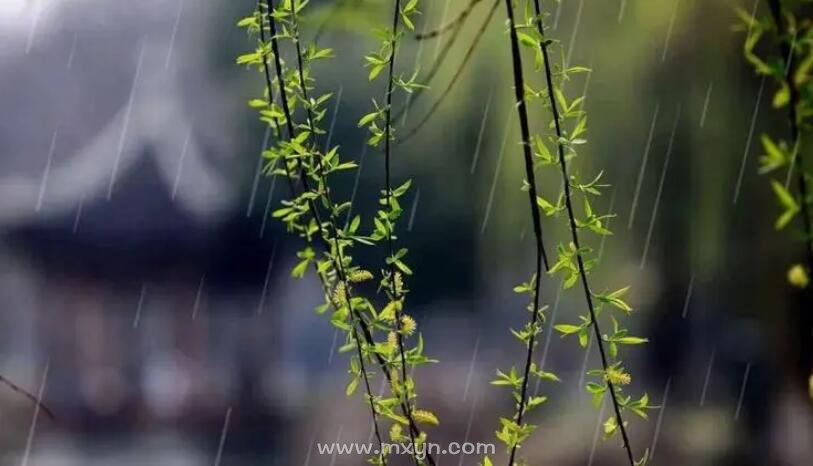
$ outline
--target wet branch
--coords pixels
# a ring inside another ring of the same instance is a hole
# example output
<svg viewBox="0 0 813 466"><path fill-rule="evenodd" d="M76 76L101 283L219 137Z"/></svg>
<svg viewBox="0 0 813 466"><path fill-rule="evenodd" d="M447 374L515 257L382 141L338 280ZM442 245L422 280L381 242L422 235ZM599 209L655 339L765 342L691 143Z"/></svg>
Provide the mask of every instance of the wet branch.
<svg viewBox="0 0 813 466"><path fill-rule="evenodd" d="M806 258L809 273L813 272L813 232L811 232L811 216L808 198L808 188L804 170L804 160L801 150L801 135L798 109L801 99L799 89L795 82L793 77L796 73L797 65L792 48L794 44L789 42L787 25L783 17L781 4L780 0L767 0L770 8L772 18L776 26L780 42L779 46L781 55L786 61L784 80L790 91L788 117L793 144L794 152L799 167L797 179L797 185L801 198L801 215L805 236Z"/></svg>
<svg viewBox="0 0 813 466"><path fill-rule="evenodd" d="M374 406L372 392L360 347L362 339L358 334L359 329L366 345L371 346L375 344L369 325L359 313L350 304L352 296L343 264L342 249L339 244L334 244L338 260L333 260L337 273L337 277L344 285L347 295L348 307L355 322L351 327L358 353L360 366L374 421L374 429L380 448L383 442L377 422L377 413ZM271 40L278 82L284 83L284 78L276 33L276 22L270 14L273 10L273 0L265 0L267 8L268 21L271 28ZM280 87L280 97L289 138L294 138L296 133L286 92L283 83ZM324 224L315 204L311 199L308 203L309 210L319 226L322 233L317 237L323 242L326 249L331 251L331 247L322 230ZM418 427L407 404L401 402L401 409L408 421L410 436L414 438L421 435L421 431ZM388 383L392 387L393 381L386 367L387 362L377 352L373 355ZM305 93L304 76L301 60L302 56L297 36L295 41L297 45L298 71L302 89ZM306 192L311 190L307 178L304 167L299 163L299 174ZM308 121L309 128L313 130L313 116L309 109ZM333 218L331 218L330 228L336 233L337 229ZM324 173L320 155L317 161L320 172ZM435 465L433 458L427 453L427 459L431 466ZM270 90L270 73L267 73L268 85ZM325 287L325 278L318 274ZM288 172L289 184L292 176ZM329 194L326 186L326 199ZM382 457L385 465L387 461ZM281 130L277 129L278 135ZM383 447L379 451L383 452ZM286 164L286 173L288 168Z"/></svg>
<svg viewBox="0 0 813 466"><path fill-rule="evenodd" d="M391 206L392 198L391 173L392 137L392 100L394 81L394 71L396 59L399 18L401 10L401 0L395 0L392 24L390 47L390 54L388 66L388 75L386 97L384 134L385 148L385 196L387 208ZM402 381L407 382L406 362L402 333L396 327L396 332L400 361ZM389 273L390 291L394 300L399 300L395 277L397 272L395 262L390 262L389 267ZM411 422L413 418L409 401L409 392L405 390L402 406L405 410L404 414ZM394 242L391 227L387 227L387 244L390 258L394 256ZM401 326L401 311L396 306L396 312L395 327ZM409 433L414 453L416 445L415 435L410 428ZM420 466L417 455L413 455L416 466ZM434 460L429 456L430 463L434 464Z"/></svg>
<svg viewBox="0 0 813 466"><path fill-rule="evenodd" d="M537 203L537 193L531 146L531 140L527 107L524 92L525 88L524 81L522 60L517 32L512 0L505 0L509 25L515 96L521 132L525 169L526 174L535 240L536 250L536 268L533 300L532 325L538 325L540 316L541 275L549 270L549 264L544 246L540 213ZM535 332L532 332L529 340L520 398L517 413L517 425L522 426L523 418L527 403L528 385L535 346ZM508 466L513 466L518 445L515 444L511 449Z"/></svg>
<svg viewBox="0 0 813 466"><path fill-rule="evenodd" d="M558 107L554 94L554 87L548 47L548 43L545 39L544 27L539 0L534 0L537 30L541 38L540 45L543 56L545 75L549 101L552 112L557 140L558 155L565 192L565 200L572 240L576 250L577 262L583 290L588 307L596 341L598 346L603 370L607 371L609 366L592 296L583 259L572 201L570 181L564 150L563 137ZM612 381L605 377L611 397L617 423L621 432L623 443L630 465L634 466L635 462L633 452L622 416L621 409Z"/></svg>
<svg viewBox="0 0 813 466"><path fill-rule="evenodd" d="M364 320L354 311L351 302L350 291L341 259L333 261L335 266L338 261L337 273L339 278L345 285L345 296L351 316L356 320L351 327L359 361L360 370L365 387L373 422L376 439L379 445L379 457L384 465L388 464L383 455L383 441L378 423L378 415L373 400L373 393L370 384L363 353L361 348L362 342L358 335L357 323ZM295 137L295 130L285 87L276 28L276 22L273 16L274 7L273 0L265 0L267 20L270 28L272 49L276 74L280 90L280 98L286 120L289 141ZM321 234L319 236L324 242L329 251L330 247L322 231L322 222L317 207L312 199L308 201L309 210L319 226ZM304 189L310 191L304 167L300 162L299 169ZM287 162L283 161L292 195L296 194ZM271 84L267 61L264 56L263 63L270 97ZM372 336L367 328L367 343L371 345ZM260 22L261 38L264 42L264 25ZM337 254L340 254L341 248L337 243L336 248ZM326 288L325 278L317 271ZM277 128L278 136L282 132ZM298 49L297 54L301 56Z"/></svg>

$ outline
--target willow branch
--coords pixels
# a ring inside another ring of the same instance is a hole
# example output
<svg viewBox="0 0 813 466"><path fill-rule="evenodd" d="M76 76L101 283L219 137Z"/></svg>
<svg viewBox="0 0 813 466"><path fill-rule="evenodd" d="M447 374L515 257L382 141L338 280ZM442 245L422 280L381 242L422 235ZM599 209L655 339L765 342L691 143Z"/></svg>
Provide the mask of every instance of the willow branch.
<svg viewBox="0 0 813 466"><path fill-rule="evenodd" d="M377 413L372 402L372 393L360 349L361 340L354 325L358 325L365 343L370 346L375 344L369 325L359 313L351 305L352 296L343 263L342 249L338 243L334 241L334 246L338 260L333 260L337 273L337 277L344 285L346 292L347 303L355 322L352 327L353 335L359 354L360 364L374 419L374 429L380 445L382 442L379 428L375 421ZM284 86L280 86L280 98L290 139L297 136ZM269 23L272 28L272 44L278 81L283 82L283 72L276 37L276 25L274 19L269 16ZM413 438L421 435L421 431L418 427L407 404L401 402L401 409L408 421L410 434ZM322 229L323 223L313 200L308 203L310 211L320 227L319 239L324 243L326 249L330 250L330 245ZM308 100L301 59L302 55L297 36L296 38L298 67L300 83L305 100ZM387 362L377 352L372 355L380 367L390 387L393 387L394 383L386 366ZM311 191L303 165L299 164L299 169L305 191ZM308 120L309 128L313 130L313 115L308 106ZM323 175L324 170L320 155L317 159L318 168ZM332 231L337 232L335 219L331 218L330 224ZM332 205L327 187L325 187L326 199ZM435 464L433 458L427 454L427 459L431 465ZM273 5L273 1L266 0L269 6L269 13Z"/></svg>
<svg viewBox="0 0 813 466"><path fill-rule="evenodd" d="M401 0L395 0L390 45L390 54L388 66L388 75L386 97L384 135L385 151L385 197L387 207L391 206L392 196L391 176L392 130L392 114L391 110L394 81L394 70L396 61L399 19L401 12ZM400 359L402 381L407 382L406 363L402 332L398 331L401 324L401 312L396 306L396 315L395 326ZM392 261L389 265L389 279L392 297L395 301L399 299L395 278L396 274L396 264ZM402 406L406 409L405 415L411 420L412 416L408 390L405 389ZM394 256L394 243L391 225L387 230L387 245L390 257ZM409 433L414 453L416 445L415 435L410 428ZM420 466L417 455L413 455L416 466ZM430 455L430 461L435 464Z"/></svg>
<svg viewBox="0 0 813 466"><path fill-rule="evenodd" d="M350 313L356 321L351 325L352 335L355 341L360 370L365 387L374 426L374 430L379 447L379 457L382 463L386 465L386 460L383 454L383 442L378 423L378 415L375 408L373 392L371 388L367 371L365 361L357 328L358 322L363 322L362 318L355 313L351 302L350 291L341 260L334 260L334 267L338 261L337 273L344 284L345 296ZM266 12L271 34L271 41L275 63L275 68L280 91L280 98L286 120L289 141L295 138L295 130L285 87L276 29L276 21L273 16L274 7L273 0L266 0ZM325 238L319 212L313 200L308 200L309 210L319 226L320 233L319 237L325 242L329 251L330 246ZM310 191L304 167L300 162L299 167L304 189ZM271 76L265 58L263 61L267 79ZM293 191L293 186L286 162L285 163L289 181ZM336 248L337 254L341 254L341 248L337 243ZM373 336L369 334L368 345ZM260 30L263 31L264 27L261 22ZM268 83L270 91L271 87L269 79ZM298 48L297 55L301 57Z"/></svg>
<svg viewBox="0 0 813 466"><path fill-rule="evenodd" d="M565 193L565 201L568 217L572 241L576 249L577 264L586 302L588 306L595 338L599 350L603 371L607 371L609 366L604 343L597 318L592 294L589 285L580 243L572 201L572 195L563 140L563 135L558 107L554 95L554 87L548 47L548 43L545 38L544 25L538 0L534 0L537 19L536 24L537 30L541 38L540 47L543 55L544 69L549 101L552 113L557 140L558 156ZM613 382L606 377L617 423L622 435L623 445L626 451L630 465L635 466L635 461L630 442L622 416L621 409L615 390Z"/></svg>
<svg viewBox="0 0 813 466"><path fill-rule="evenodd" d="M512 0L505 0L509 26L516 106L520 125L526 177L529 185L528 191L535 239L536 255L532 319L531 323L533 327L539 323L540 311L541 275L549 270L549 265L544 246L541 219L537 202L537 192L531 147L531 140L527 107L524 93L525 87L524 82L522 58L520 51ZM532 331L529 339L520 398L516 416L518 425L522 426L527 400L530 371L533 359L533 355L536 343L536 333ZM508 466L513 466L518 444L514 444L511 449Z"/></svg>
<svg viewBox="0 0 813 466"><path fill-rule="evenodd" d="M804 170L804 161L801 150L801 134L799 122L798 108L801 100L799 89L794 80L797 66L792 48L793 44L788 41L788 28L782 14L781 2L777 0L767 0L770 8L772 18L776 26L780 41L779 46L780 52L787 62L784 68L785 73L783 78L790 91L788 117L794 150L794 157L798 158L799 171L797 178L797 185L801 198L801 218L805 235L806 257L809 272L813 272L813 232L811 232L811 216L808 198L808 188Z"/></svg>

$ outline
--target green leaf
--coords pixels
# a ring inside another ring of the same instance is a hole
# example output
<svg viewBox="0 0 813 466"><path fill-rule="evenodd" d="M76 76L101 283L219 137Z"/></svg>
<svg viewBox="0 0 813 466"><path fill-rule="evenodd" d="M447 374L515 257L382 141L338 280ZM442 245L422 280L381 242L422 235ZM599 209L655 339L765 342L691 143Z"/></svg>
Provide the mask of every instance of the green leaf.
<svg viewBox="0 0 813 466"><path fill-rule="evenodd" d="M798 205L793 197L782 184L775 180L771 180L772 187L780 202L783 206L789 209L798 209Z"/></svg>
<svg viewBox="0 0 813 466"><path fill-rule="evenodd" d="M528 399L527 405L527 409L531 409L547 401L547 397L543 396L533 396Z"/></svg>
<svg viewBox="0 0 813 466"><path fill-rule="evenodd" d="M346 396L350 397L356 390L359 384L359 380L358 377L354 377L347 386L346 389Z"/></svg>
<svg viewBox="0 0 813 466"><path fill-rule="evenodd" d="M634 345L639 344L643 344L648 342L648 339L639 337L634 337L630 336L628 337L622 337L617 339L613 339L614 342L620 344Z"/></svg>
<svg viewBox="0 0 813 466"><path fill-rule="evenodd" d="M566 110L568 108L568 104L565 96L561 90L561 89L557 87L555 88L554 89L554 93L556 100L561 108L562 110Z"/></svg>
<svg viewBox="0 0 813 466"><path fill-rule="evenodd" d="M372 112L365 115L360 119L358 123L358 127L362 127L366 126L373 121L379 116L379 112L377 110L376 112Z"/></svg>
<svg viewBox="0 0 813 466"><path fill-rule="evenodd" d="M307 270L310 261L307 259L301 261L293 268L291 272L291 276L295 278L302 278Z"/></svg>
<svg viewBox="0 0 813 466"><path fill-rule="evenodd" d="M538 41L529 35L522 32L518 32L517 35L521 44L533 48L538 48Z"/></svg>
<svg viewBox="0 0 813 466"><path fill-rule="evenodd" d="M578 335L579 341L580 346L584 348L588 345L589 335L587 327L585 327L580 330Z"/></svg>
<svg viewBox="0 0 813 466"><path fill-rule="evenodd" d="M773 100L773 107L778 109L783 107L787 105L790 100L790 90L787 84L783 83L781 88L775 93Z"/></svg>
<svg viewBox="0 0 813 466"><path fill-rule="evenodd" d="M267 101L260 99L251 99L249 102L249 107L254 108L264 108L268 106L269 105Z"/></svg>
<svg viewBox="0 0 813 466"><path fill-rule="evenodd" d="M378 65L373 65L368 76L369 81L371 81L375 80L377 76L381 73L385 66L384 64L376 64Z"/></svg>
<svg viewBox="0 0 813 466"><path fill-rule="evenodd" d="M401 196L407 192L411 186L412 182L412 180L410 179L403 183L403 184L396 188L392 191L392 195L397 198Z"/></svg>
<svg viewBox="0 0 813 466"><path fill-rule="evenodd" d="M555 325L553 328L564 335L562 336L572 334L579 332L583 328L580 326L565 324L561 324L559 325Z"/></svg>
<svg viewBox="0 0 813 466"><path fill-rule="evenodd" d="M767 134L762 134L761 140L765 153L760 160L761 164L760 173L767 173L783 166L786 164L789 157L786 156L785 151L770 138Z"/></svg>
<svg viewBox="0 0 813 466"><path fill-rule="evenodd" d="M411 30L409 31L414 31L415 27L413 23L407 14L401 13L401 18L403 22L407 29Z"/></svg>
<svg viewBox="0 0 813 466"><path fill-rule="evenodd" d="M782 184L775 180L771 180L771 184L774 192L780 203L785 209L785 210L777 220L775 224L775 229L780 230L787 226L800 210L800 207L793 196Z"/></svg>

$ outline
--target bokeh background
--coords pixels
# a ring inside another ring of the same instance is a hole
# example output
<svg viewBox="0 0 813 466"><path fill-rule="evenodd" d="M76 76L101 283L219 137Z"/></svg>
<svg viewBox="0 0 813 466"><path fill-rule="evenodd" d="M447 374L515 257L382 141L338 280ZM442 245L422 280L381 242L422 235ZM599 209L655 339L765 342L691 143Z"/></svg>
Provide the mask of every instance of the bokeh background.
<svg viewBox="0 0 813 466"><path fill-rule="evenodd" d="M335 353L335 333L313 309L322 298L315 278L293 280L288 274L300 244L268 216L285 191L257 172L266 131L245 103L262 92L262 75L234 65L234 56L255 46L234 24L254 8L253 0L0 0L0 374L42 397L58 418L49 420L18 393L0 387L0 465L361 465L362 458L317 455L315 442L366 441L371 427L362 398L345 399L347 355ZM569 83L571 95L586 91L590 137L578 169L586 175L601 170L613 186L599 207L618 216L610 223L616 235L591 245L603 253L592 279L598 289L632 285L630 327L652 343L627 353L635 391L646 391L662 409L648 422L630 420L635 451L653 450L655 465L806 465L813 456L813 412L807 386L811 367L811 300L786 284L785 272L802 254L794 233L772 230L777 210L766 178L757 175L760 132L783 132L784 115L771 109L772 83L762 84L741 58L744 33L733 31L735 5L751 11L755 0L569 0L544 2L564 59L594 69ZM492 441L499 415L512 409L506 392L488 384L497 368L521 363L523 354L508 330L523 325L525 304L510 289L530 274L532 249L512 93L504 8L501 4L464 74L430 123L394 153L395 180L415 179L402 229L414 271L409 304L425 336L427 352L441 361L418 372L421 403L437 411L443 424L429 433L435 441ZM360 176L337 177L336 191L346 198L356 189L355 211L370 215L381 181L384 160L377 151L366 151L356 123L384 89L367 83L362 56L376 45L369 29L386 24L392 3L377 0L311 1L302 34L335 48L338 57L316 68L319 89L336 93L327 120L345 157L361 161ZM586 352L546 330L538 356L563 382L542 387L550 401L534 414L541 428L522 450L533 465L613 465L625 462L617 440L600 441L598 413L579 384ZM405 134L427 111L450 80L493 2L482 0L469 18L447 55L442 54L449 35L433 41L405 40L400 66L428 70L439 56L445 57L430 90L414 101L400 127ZM430 30L456 16L469 0L425 0L418 30ZM584 305L579 290L562 293L549 312L548 324L573 321ZM374 269L381 260L375 251L360 251L359 259ZM444 456L439 464L477 464L478 458ZM557 288L547 283L545 297L553 306ZM550 228L551 244L566 232ZM598 364L594 347L587 364Z"/></svg>

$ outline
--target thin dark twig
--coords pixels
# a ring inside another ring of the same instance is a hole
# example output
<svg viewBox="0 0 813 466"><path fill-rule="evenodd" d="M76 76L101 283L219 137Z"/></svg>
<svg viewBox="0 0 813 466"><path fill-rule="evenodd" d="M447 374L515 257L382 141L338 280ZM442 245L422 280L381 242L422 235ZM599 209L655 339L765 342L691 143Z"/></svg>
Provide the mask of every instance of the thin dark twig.
<svg viewBox="0 0 813 466"><path fill-rule="evenodd" d="M433 30L415 34L415 40L422 40L433 39L457 27L464 22L473 10L475 6L483 0L471 0L470 4L455 18L447 23Z"/></svg>
<svg viewBox="0 0 813 466"><path fill-rule="evenodd" d="M329 224L334 233L334 247L338 256L338 271L340 280L344 283L349 308L352 297L344 266L343 251L338 241L338 229L333 215L334 205L330 194L329 187L323 185L327 207L330 212ZM314 115L309 104L310 100L308 96L307 87L302 60L302 54L296 17L296 13L292 12L294 24L294 42L296 47L298 74L300 85L305 103L309 130L315 135ZM413 452L416 448L415 437L421 433L416 424L408 404L401 402L401 408L410 425L409 433L413 444ZM372 335L361 316L355 315L363 330L368 344L373 345ZM323 179L327 177L321 154L317 158L317 167ZM395 386L385 366L385 362L381 357L378 361L391 387ZM403 346L399 339L399 352L402 363L402 372L405 378L405 358ZM434 465L434 460L427 453L427 459Z"/></svg>
<svg viewBox="0 0 813 466"><path fill-rule="evenodd" d="M360 329L366 344L371 346L375 344L370 327L357 310L349 306L351 313ZM281 87L280 98L287 124L288 133L291 138L295 137L295 131L292 121L291 113L284 87ZM282 83L282 69L276 37L276 26L274 21L269 20L269 24L273 27L272 32L272 43L278 80ZM420 436L421 432L407 406L402 401L401 408L407 418L411 436ZM341 249L337 248L337 254L339 254L339 264L336 268L338 277L345 285L348 302L352 300L350 289L347 283L347 278L343 268L341 256ZM379 353L374 353L373 356L382 370L388 383L392 387L394 383L386 367L387 363ZM363 358L360 358L360 365L375 421L376 412L372 404L372 397ZM309 203L309 209L320 227L324 224L312 199ZM300 163L299 170L305 191L311 191L303 167ZM323 234L318 237L324 244L329 251L330 247ZM435 462L432 456L427 453L426 458L430 465L434 466ZM381 444L381 438L377 423L374 424L377 438ZM355 326L353 326L353 338L360 343ZM335 225L332 226L335 232ZM301 53L297 53L300 58Z"/></svg>
<svg viewBox="0 0 813 466"><path fill-rule="evenodd" d="M263 67L268 93L268 99L269 105L275 101L274 96L271 76L267 56L263 55ZM283 163L291 198L296 198L297 196L293 175L290 171L288 164L284 161ZM325 292L328 295L330 291L327 284L327 278L318 271L318 267L315 267ZM264 18L263 19L261 14L260 40L264 45L266 43ZM275 123L274 127L276 134L278 140L282 140L283 136L279 124ZM304 177L305 174L303 166L299 165L299 161L295 160L295 168L297 168L300 176ZM318 212L314 207L309 205L309 210L317 212L315 217L320 223ZM263 0L258 0L258 8L261 8ZM287 107L287 95L285 107ZM307 179L303 182L307 183Z"/></svg>
<svg viewBox="0 0 813 466"><path fill-rule="evenodd" d="M274 96L270 68L268 62L267 56L264 52L262 57L263 63L263 70L268 94L267 99L269 105L274 103ZM260 40L264 48L266 43L266 40L264 18L262 14L262 0L258 0L257 5L258 11L260 18L260 26L259 28ZM294 198L296 193L292 178L287 163L283 163L286 173L286 178L288 182L291 197ZM276 134L277 140L282 140L282 135L279 124L275 123L273 125Z"/></svg>
<svg viewBox="0 0 813 466"><path fill-rule="evenodd" d="M535 280L533 300L533 305L531 325L537 326L540 318L540 307L541 279L543 272L543 266L545 272L549 270L549 265L543 241L543 236L540 212L537 203L537 193L527 107L524 93L525 87L524 82L522 58L520 51L512 0L505 0L509 24L515 96L521 132L526 177L529 187L528 191L536 246ZM518 425L522 427L528 389L528 385L534 350L536 344L535 333L531 332L527 350L525 367L520 397L516 416ZM508 465L513 466L518 444L514 445L511 450Z"/></svg>
<svg viewBox="0 0 813 466"><path fill-rule="evenodd" d="M801 151L801 133L799 125L798 107L800 103L800 92L794 81L795 74L797 66L792 48L793 44L788 42L788 33L787 26L783 17L781 4L779 0L767 0L770 7L771 15L776 26L780 42L780 52L782 56L786 57L787 63L783 70L785 70L784 80L790 91L790 97L788 115L794 150L794 157L798 158L798 172L797 183L801 199L801 217L805 234L806 256L809 272L813 272L813 232L811 232L811 216L808 201L808 188L804 170L804 161Z"/></svg>
<svg viewBox="0 0 813 466"><path fill-rule="evenodd" d="M396 61L399 19L401 13L400 0L395 0L392 24L392 37L390 41L390 54L388 66L388 75L386 96L384 138L385 144L385 196L387 209L391 207L392 203L391 169L392 115L391 111L394 80L394 70ZM398 344L402 379L403 383L403 405L406 410L405 414L408 419L412 419L411 409L408 389L406 383L407 378L405 353L402 334L400 330L401 324L401 311L396 306L396 321L394 325ZM400 299L396 285L396 264L392 260L389 265L389 278L391 295L393 300ZM394 257L394 244L392 232L392 225L388 223L387 234L387 241L389 257ZM414 453L417 452L415 435L410 428L409 433ZM416 466L420 466L417 454L413 454Z"/></svg>
<svg viewBox="0 0 813 466"><path fill-rule="evenodd" d="M43 410L50 419L55 420L56 418L53 412L33 394L22 388L4 376L0 374L0 383L1 383L7 386L12 390L22 395L28 399L37 407Z"/></svg>
<svg viewBox="0 0 813 466"><path fill-rule="evenodd" d="M263 54L262 58L263 62L263 69L265 78L265 82L268 94L267 99L270 106L275 101L267 54ZM293 176L286 161L283 161L285 176L288 186L291 198L293 199L297 197ZM265 47L266 41L264 18L261 11L263 5L262 0L258 0L257 7L260 14L260 38L261 42ZM329 296L330 292L327 279L315 264L314 269L319 277L321 285L326 296ZM281 141L283 136L279 124L275 122L273 126L275 130L277 140ZM274 167L277 165L275 161ZM271 171L273 172L273 166Z"/></svg>
<svg viewBox="0 0 813 466"><path fill-rule="evenodd" d="M289 141L295 138L295 130L285 87L276 29L276 22L273 16L274 7L273 0L265 0L267 10L266 14L270 29L272 46L275 63L275 68L280 90L280 98L286 120ZM362 350L362 342L358 336L356 322L351 327L359 361L360 370L368 399L376 437L379 447L379 457L383 464L387 464L384 456L383 441L378 424L377 418L378 414L375 408L373 392L371 388ZM364 321L353 310L350 297L350 291L341 260L334 260L334 264L338 262L337 272L341 273L340 278L345 285L345 296L351 315L355 317L357 321ZM313 200L308 200L309 208L321 231L323 223ZM299 164L300 173L305 191L310 191L303 164ZM341 249L338 244L336 248L337 254L341 254ZM324 233L319 235L324 242ZM301 56L298 49L297 54ZM261 30L265 26L261 25ZM330 246L326 244L329 250Z"/></svg>
<svg viewBox="0 0 813 466"><path fill-rule="evenodd" d="M300 86L305 104L308 126L311 133L316 134L314 121L315 117L309 102L307 83L305 77L296 11L292 11L293 35L297 57L297 67ZM349 309L351 296L349 284L344 266L343 251L338 241L339 231L333 214L335 205L330 194L329 186L323 186L327 208L331 213L328 222L333 231L334 247L338 256L338 266L339 276L344 284ZM399 350L403 380L406 378L406 363L405 352L400 332L398 336ZM403 413L414 427L415 423L407 399L401 406ZM321 153L317 157L317 167L323 179L327 177ZM409 433L413 449L416 452L415 429L410 428ZM357 315L358 320L362 318ZM382 365L382 370L386 369Z"/></svg>
<svg viewBox="0 0 813 466"><path fill-rule="evenodd" d="M475 50L488 27L501 0L495 0L487 16L470 45L461 63L449 83L424 116L411 130L396 142L396 146L402 144L416 135L434 115L451 92L451 91L458 82L473 55Z"/></svg>
<svg viewBox="0 0 813 466"><path fill-rule="evenodd" d="M558 155L565 192L565 202L567 210L572 240L575 247L578 266L583 290L589 310L591 321L600 355L603 369L606 373L609 367L608 361L588 281L580 244L577 228L575 215L572 203L570 182L564 150L563 135L557 103L554 96L554 87L547 40L545 40L544 27L539 0L534 0L537 19L537 30L541 38L540 45L543 56L545 75L549 101L553 117L558 144ZM609 378L605 377L611 397L617 422L622 435L623 443L630 465L634 466L635 462L632 449L623 419L619 402L616 395L614 385Z"/></svg>

